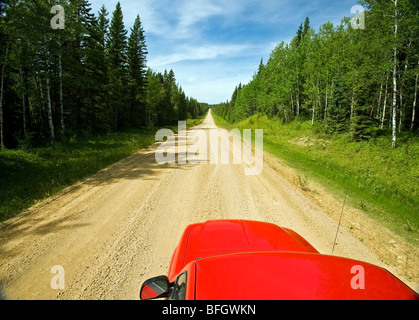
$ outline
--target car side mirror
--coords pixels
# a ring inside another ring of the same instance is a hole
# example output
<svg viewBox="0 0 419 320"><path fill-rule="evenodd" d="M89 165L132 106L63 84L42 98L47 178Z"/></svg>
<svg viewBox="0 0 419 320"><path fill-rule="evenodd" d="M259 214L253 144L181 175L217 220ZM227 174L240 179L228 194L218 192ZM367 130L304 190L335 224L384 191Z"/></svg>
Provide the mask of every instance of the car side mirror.
<svg viewBox="0 0 419 320"><path fill-rule="evenodd" d="M153 278L146 281L142 286L140 292L140 299L143 300L150 300L162 298L167 298L169 295L170 288L170 284L167 276L158 276L160 277Z"/></svg>

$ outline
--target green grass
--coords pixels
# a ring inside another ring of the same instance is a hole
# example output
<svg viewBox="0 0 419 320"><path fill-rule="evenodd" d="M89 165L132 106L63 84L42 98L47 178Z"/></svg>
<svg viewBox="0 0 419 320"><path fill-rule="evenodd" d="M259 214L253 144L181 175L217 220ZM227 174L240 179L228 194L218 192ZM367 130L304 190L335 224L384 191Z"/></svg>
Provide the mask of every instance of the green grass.
<svg viewBox="0 0 419 320"><path fill-rule="evenodd" d="M208 113L203 114L205 115L200 116L195 119L188 119L187 122L187 127L188 129L196 126L201 124L205 119Z"/></svg>
<svg viewBox="0 0 419 320"><path fill-rule="evenodd" d="M361 209L412 243L419 244L419 141L418 136L403 135L399 136L399 147L395 149L391 148L391 136L382 136L363 142L355 142L350 140L347 135L326 136L323 132L321 124L312 127L311 121L302 122L298 121L288 124L262 116L254 116L236 124L229 124L223 119L214 115L217 124L228 129L234 128L243 129L264 129L264 150L284 160L287 164L296 169L299 176L314 180L320 183L329 191L342 198L348 189L350 204L355 207Z"/></svg>
<svg viewBox="0 0 419 320"><path fill-rule="evenodd" d="M154 143L157 128L133 132L117 133L87 137L71 138L67 141L57 142L48 147L36 148L25 150L6 150L0 151L0 223L14 216L37 202L42 200L87 177L96 173L110 165ZM187 121L188 128L201 124L205 116L196 119ZM169 128L176 133L178 129L177 125Z"/></svg>

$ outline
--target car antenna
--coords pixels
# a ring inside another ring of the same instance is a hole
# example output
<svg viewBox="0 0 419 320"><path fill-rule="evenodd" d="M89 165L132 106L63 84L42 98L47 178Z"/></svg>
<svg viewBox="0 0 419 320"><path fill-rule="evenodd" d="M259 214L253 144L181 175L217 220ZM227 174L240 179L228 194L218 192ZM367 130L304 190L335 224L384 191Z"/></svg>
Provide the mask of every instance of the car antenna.
<svg viewBox="0 0 419 320"><path fill-rule="evenodd" d="M344 210L346 203L347 198L349 190L348 188L346 191L346 192L342 209L341 213L337 230L334 242L333 244L332 255L334 254L335 247L337 243L337 239L341 224Z"/></svg>

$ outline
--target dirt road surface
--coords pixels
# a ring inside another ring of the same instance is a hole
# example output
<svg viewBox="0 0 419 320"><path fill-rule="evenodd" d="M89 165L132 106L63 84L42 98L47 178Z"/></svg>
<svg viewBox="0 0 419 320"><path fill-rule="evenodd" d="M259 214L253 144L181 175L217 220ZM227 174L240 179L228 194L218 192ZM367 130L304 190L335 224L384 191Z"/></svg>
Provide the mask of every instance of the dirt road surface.
<svg viewBox="0 0 419 320"><path fill-rule="evenodd" d="M158 165L155 158L156 148L162 145L157 143L46 200L0 226L0 288L2 297L9 299L137 299L141 283L151 277L167 273L171 256L184 229L189 224L215 219L247 219L270 222L285 227L293 229L307 239L320 253L331 254L342 204L313 184L305 191L301 190L292 171L266 153L263 171L260 175L246 176L244 172L246 164L213 165L209 164ZM345 213L334 254L377 264L388 269L414 288L419 288L417 269L418 251L390 232L377 225L363 214L348 208ZM54 289L50 282L54 276L50 269L55 266L62 266L64 271L64 289ZM210 112L204 123L196 128L208 133L210 128L217 130ZM181 133L177 141L185 141L187 133ZM168 152L179 152L174 145ZM208 143L210 152L214 152L212 144Z"/></svg>

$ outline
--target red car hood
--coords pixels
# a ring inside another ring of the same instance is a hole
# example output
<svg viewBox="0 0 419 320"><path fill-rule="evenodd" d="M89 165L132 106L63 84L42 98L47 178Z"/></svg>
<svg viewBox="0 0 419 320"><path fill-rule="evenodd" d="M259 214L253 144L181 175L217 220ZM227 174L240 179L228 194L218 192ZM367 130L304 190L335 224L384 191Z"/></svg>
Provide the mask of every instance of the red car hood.
<svg viewBox="0 0 419 320"><path fill-rule="evenodd" d="M249 253L223 255L195 261L195 296L191 299L204 300L352 300L379 300L418 299L418 295L386 270L367 263L338 257L315 254L287 252ZM364 288L359 288L361 282Z"/></svg>
<svg viewBox="0 0 419 320"><path fill-rule="evenodd" d="M310 253L317 253L319 252L304 239L292 230L286 229L273 224L252 221L236 220L216 220L203 223L191 225L186 229L174 254L172 260L169 273L169 279L172 281L175 276L188 264L197 259L218 255L230 253L262 251L262 252L277 251L283 252L286 251Z"/></svg>

